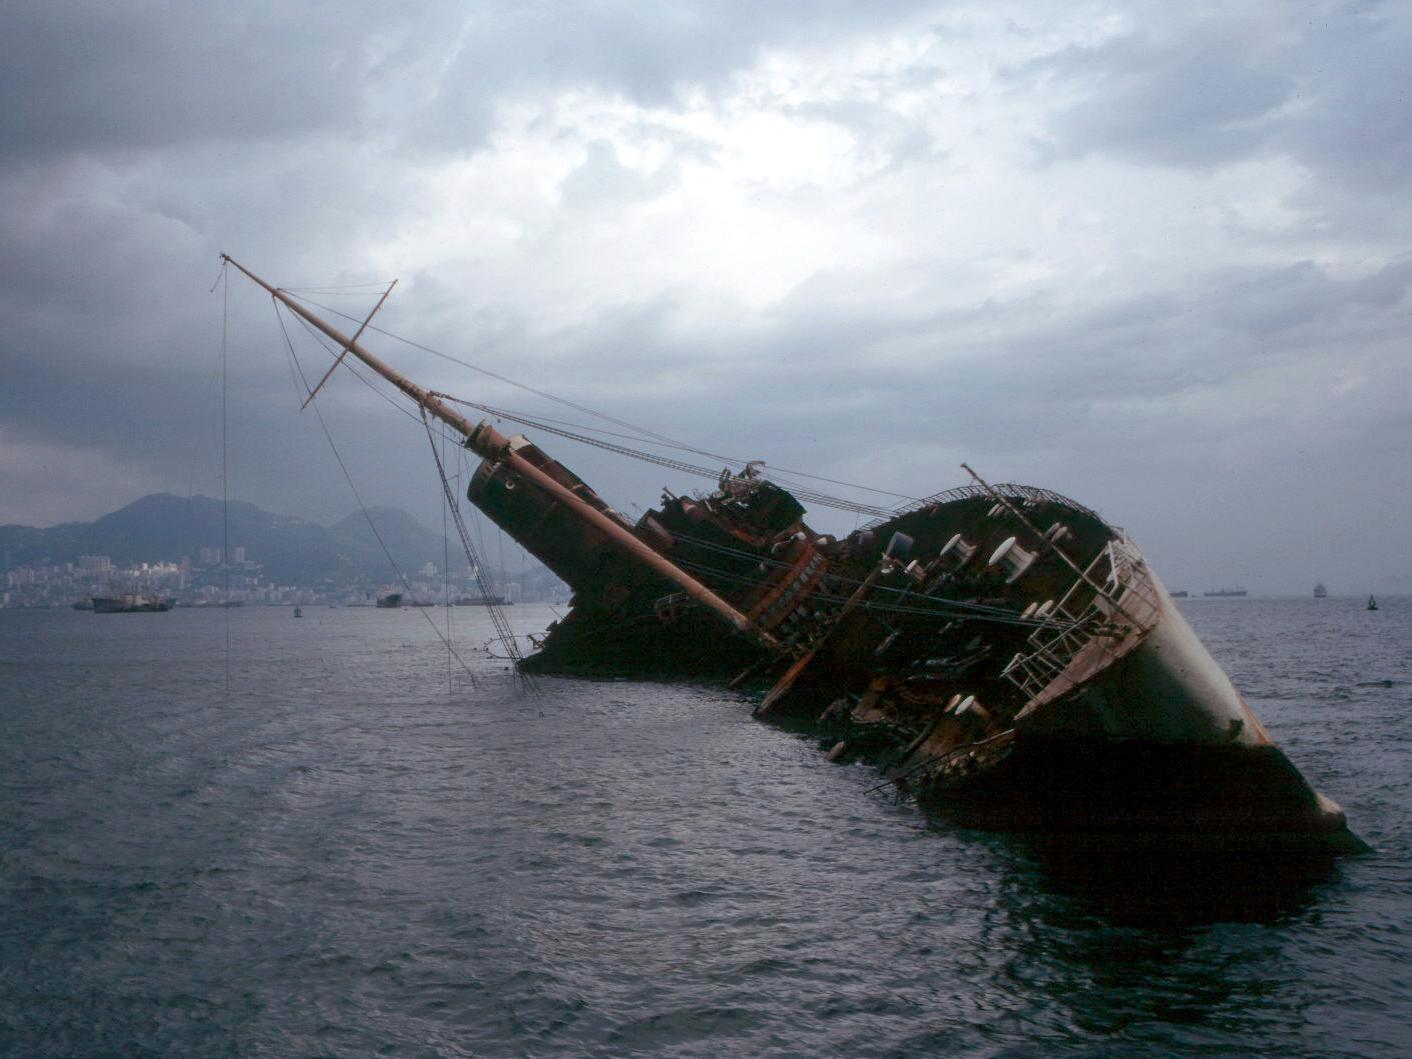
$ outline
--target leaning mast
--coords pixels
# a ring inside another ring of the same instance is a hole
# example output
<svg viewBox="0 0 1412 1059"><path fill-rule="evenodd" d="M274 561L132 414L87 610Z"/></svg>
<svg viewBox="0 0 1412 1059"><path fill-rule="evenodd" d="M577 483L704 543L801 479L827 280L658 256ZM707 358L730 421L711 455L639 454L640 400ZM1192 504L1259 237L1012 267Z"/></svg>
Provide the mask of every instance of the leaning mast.
<svg viewBox="0 0 1412 1059"><path fill-rule="evenodd" d="M287 308L340 346L342 351L351 353L425 410L463 435L465 447L485 459L505 463L517 474L530 479L581 518L660 575L677 584L688 596L720 615L737 630L748 635L768 649L779 650L777 641L724 599L613 520L514 451L508 438L484 420L475 425L426 389L416 384L361 345L355 337L347 336L291 298L287 293L267 282L224 253L221 260L233 266Z"/></svg>

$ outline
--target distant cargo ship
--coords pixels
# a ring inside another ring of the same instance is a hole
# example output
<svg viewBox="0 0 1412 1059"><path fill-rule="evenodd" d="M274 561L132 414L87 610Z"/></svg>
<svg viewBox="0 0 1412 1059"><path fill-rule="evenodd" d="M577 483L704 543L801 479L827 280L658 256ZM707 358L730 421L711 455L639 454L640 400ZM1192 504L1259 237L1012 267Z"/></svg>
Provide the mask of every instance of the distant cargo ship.
<svg viewBox="0 0 1412 1059"><path fill-rule="evenodd" d="M386 609L397 608L401 606L403 597L401 593L389 593L387 596L379 597L376 601L376 607Z"/></svg>
<svg viewBox="0 0 1412 1059"><path fill-rule="evenodd" d="M1240 588L1224 588L1220 589L1207 591L1203 593L1203 597L1243 597L1247 595L1247 590Z"/></svg>
<svg viewBox="0 0 1412 1059"><path fill-rule="evenodd" d="M1188 598L1189 592L1185 590L1180 590L1178 591L1173 591L1169 593L1170 597L1175 599L1178 598Z"/></svg>
<svg viewBox="0 0 1412 1059"><path fill-rule="evenodd" d="M137 593L127 593L113 597L92 597L92 608L95 613L145 613L170 611L175 605L175 599L170 597L145 596Z"/></svg>
<svg viewBox="0 0 1412 1059"><path fill-rule="evenodd" d="M507 606L512 605L511 601L499 595L493 595L486 597L461 596L454 600L455 606Z"/></svg>

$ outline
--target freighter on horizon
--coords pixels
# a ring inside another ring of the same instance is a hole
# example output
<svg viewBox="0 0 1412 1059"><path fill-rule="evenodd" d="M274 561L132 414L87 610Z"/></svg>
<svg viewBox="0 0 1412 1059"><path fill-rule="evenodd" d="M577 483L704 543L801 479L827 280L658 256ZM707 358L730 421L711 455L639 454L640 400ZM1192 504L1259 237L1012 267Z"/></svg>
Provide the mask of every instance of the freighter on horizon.
<svg viewBox="0 0 1412 1059"><path fill-rule="evenodd" d="M92 608L95 613L141 613L164 612L172 609L175 605L175 598L148 596L138 593L126 593L115 597L92 597Z"/></svg>

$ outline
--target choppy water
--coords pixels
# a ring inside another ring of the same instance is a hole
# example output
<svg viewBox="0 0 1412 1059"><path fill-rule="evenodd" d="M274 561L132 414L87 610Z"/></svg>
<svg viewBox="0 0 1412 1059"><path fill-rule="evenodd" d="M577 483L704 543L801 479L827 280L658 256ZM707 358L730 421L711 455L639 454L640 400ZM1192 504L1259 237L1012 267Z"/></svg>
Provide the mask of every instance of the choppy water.
<svg viewBox="0 0 1412 1059"><path fill-rule="evenodd" d="M937 828L881 792L866 766L832 766L809 740L750 721L748 701L716 688L546 679L538 699L521 697L500 662L477 656L478 688L461 674L448 694L445 653L417 612L370 610L232 610L231 692L225 695L224 612L102 616L73 612L0 612L0 1051L7 1055L615 1056L622 1055L1406 1055L1412 1052L1412 599L1389 599L1372 615L1355 600L1189 600L1186 614L1306 776L1342 803L1376 854L1301 873L1275 865L1133 863L1122 851L1074 862L1013 838ZM466 643L484 642L483 614L455 612ZM522 628L542 628L546 610L518 608Z"/></svg>

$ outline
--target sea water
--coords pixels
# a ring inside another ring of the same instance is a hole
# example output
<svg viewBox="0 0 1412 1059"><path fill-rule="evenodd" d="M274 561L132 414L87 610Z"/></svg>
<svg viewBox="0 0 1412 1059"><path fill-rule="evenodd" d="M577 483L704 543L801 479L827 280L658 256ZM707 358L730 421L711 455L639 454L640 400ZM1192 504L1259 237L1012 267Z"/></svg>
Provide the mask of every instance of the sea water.
<svg viewBox="0 0 1412 1059"><path fill-rule="evenodd" d="M932 825L862 765L831 765L811 739L752 721L747 695L690 684L544 679L528 694L499 657L486 614L464 607L449 615L462 666L442 646L445 611L245 608L142 615L0 611L0 1053L18 1056L425 1056L1412 1055L1412 599L1389 598L1372 614L1357 600L1185 600L1182 609L1300 770L1342 805L1374 854L1324 863L1135 858L1121 846L1074 857L1026 840ZM511 609L521 632L540 630L554 615L544 606Z"/></svg>

